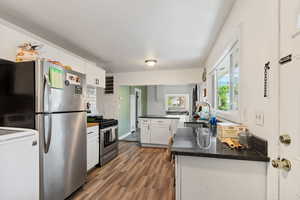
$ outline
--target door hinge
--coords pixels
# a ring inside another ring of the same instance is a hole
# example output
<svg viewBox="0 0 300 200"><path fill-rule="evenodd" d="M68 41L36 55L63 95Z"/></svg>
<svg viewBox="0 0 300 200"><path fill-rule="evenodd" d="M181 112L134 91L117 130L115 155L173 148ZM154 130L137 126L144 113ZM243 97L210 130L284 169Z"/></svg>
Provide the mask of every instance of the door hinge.
<svg viewBox="0 0 300 200"><path fill-rule="evenodd" d="M292 61L292 54L288 54L290 55L284 57L279 60L279 64L282 65Z"/></svg>

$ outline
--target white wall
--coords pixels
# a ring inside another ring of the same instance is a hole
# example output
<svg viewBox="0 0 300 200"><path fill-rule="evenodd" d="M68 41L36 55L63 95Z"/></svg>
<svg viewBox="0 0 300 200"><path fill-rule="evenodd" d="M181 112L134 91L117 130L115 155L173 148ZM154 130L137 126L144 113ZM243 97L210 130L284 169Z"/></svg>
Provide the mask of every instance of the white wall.
<svg viewBox="0 0 300 200"><path fill-rule="evenodd" d="M165 101L165 96L168 94L188 94L189 96L189 111L191 114L192 104L192 99L193 89L195 86L195 84L190 84L186 85L168 85L148 86L147 89L148 94L147 97L147 114L154 115L164 115L166 114Z"/></svg>
<svg viewBox="0 0 300 200"><path fill-rule="evenodd" d="M0 19L0 58L12 61L15 61L17 50L17 46L26 42L35 42L39 44L43 44L44 46L41 51L41 56L47 58L54 60L59 61L65 65L69 65L72 66L73 70L85 73L85 68L88 63L94 63L91 61L89 61L66 50L65 49L54 44L29 32L2 19Z"/></svg>
<svg viewBox="0 0 300 200"><path fill-rule="evenodd" d="M158 70L137 72L117 73L113 74L115 83L114 84L114 95L105 95L102 93L101 97L103 101L104 106L99 106L103 109L98 110L103 113L105 117L109 118L113 118L117 119L119 115L118 116L119 110L119 101L118 90L119 86L124 86L128 85L128 86L151 85L169 85L199 83L201 79L202 73L202 68L196 68L194 69L172 70Z"/></svg>
<svg viewBox="0 0 300 200"><path fill-rule="evenodd" d="M171 70L160 70L148 71L136 72L120 73L116 73L114 74L116 82L116 84L121 85L151 85L172 84L181 84L196 83L200 81L198 80L201 80L202 73L202 69L200 68L195 68L197 69L193 69Z"/></svg>
<svg viewBox="0 0 300 200"><path fill-rule="evenodd" d="M267 139L269 143L269 156L274 159L277 155L278 121L278 90L279 86L278 71L278 21L278 0L237 0L225 24L222 29L218 38L205 64L206 68L212 68L216 63L224 51L238 34L240 38L240 75L241 79L240 84L240 115L242 122L248 126L253 133ZM263 98L263 80L264 64L270 60L271 63L270 99ZM268 185L268 198L273 200L277 199L276 190L276 172L270 167L268 172L269 176ZM260 126L256 125L255 112L264 112L264 125ZM211 91L210 84L209 85L209 91ZM210 78L207 83L210 83Z"/></svg>

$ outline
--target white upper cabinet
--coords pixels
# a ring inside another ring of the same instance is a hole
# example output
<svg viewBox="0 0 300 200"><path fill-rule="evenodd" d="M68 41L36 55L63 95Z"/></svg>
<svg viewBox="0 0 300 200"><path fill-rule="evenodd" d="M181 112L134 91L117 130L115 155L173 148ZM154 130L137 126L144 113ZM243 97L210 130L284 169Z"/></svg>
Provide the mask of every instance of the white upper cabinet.
<svg viewBox="0 0 300 200"><path fill-rule="evenodd" d="M87 85L89 85L95 87L100 87L105 88L105 72L102 68L98 67L95 63L90 62L86 62L86 71Z"/></svg>
<svg viewBox="0 0 300 200"><path fill-rule="evenodd" d="M104 69L99 67L98 65L96 70L97 72L97 76L99 80L99 82L98 87L105 88L106 73Z"/></svg>

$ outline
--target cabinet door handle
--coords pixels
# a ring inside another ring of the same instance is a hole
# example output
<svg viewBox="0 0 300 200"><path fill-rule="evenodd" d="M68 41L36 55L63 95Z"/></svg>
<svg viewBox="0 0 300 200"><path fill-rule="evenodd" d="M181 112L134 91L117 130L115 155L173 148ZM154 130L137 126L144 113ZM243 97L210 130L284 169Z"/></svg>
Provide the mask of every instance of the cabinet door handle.
<svg viewBox="0 0 300 200"><path fill-rule="evenodd" d="M37 140L35 140L32 142L32 146L36 146L37 144Z"/></svg>

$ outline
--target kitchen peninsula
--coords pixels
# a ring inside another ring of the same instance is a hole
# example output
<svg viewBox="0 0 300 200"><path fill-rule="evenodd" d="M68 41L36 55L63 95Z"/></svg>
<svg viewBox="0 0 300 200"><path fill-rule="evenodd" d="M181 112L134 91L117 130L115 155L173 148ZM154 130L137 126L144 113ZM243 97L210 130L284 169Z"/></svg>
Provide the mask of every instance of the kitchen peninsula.
<svg viewBox="0 0 300 200"><path fill-rule="evenodd" d="M254 138L256 144L262 144L248 150L232 150L220 142L218 138L212 136L210 146L205 149L199 147L196 141L196 136L195 129L191 128L179 128L176 132L171 150L175 155L176 199L181 200L195 200L200 198L213 200L226 199L234 199L238 196L246 200L261 200L265 199L266 193L266 181L267 166L269 159L266 153L266 144L258 138Z"/></svg>

